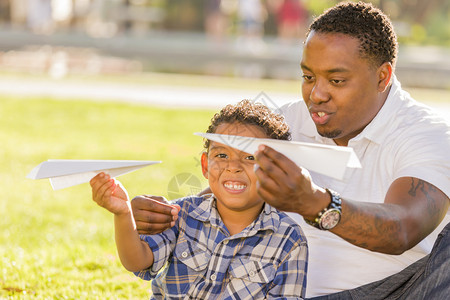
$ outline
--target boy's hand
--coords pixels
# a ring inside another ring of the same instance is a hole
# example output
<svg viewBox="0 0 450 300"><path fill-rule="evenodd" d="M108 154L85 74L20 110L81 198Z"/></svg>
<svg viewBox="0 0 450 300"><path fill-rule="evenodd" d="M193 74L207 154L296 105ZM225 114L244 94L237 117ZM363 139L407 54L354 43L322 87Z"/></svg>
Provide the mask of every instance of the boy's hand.
<svg viewBox="0 0 450 300"><path fill-rule="evenodd" d="M130 208L128 195L126 191L120 183L120 182L112 178L108 175L102 172L100 173L90 180L90 184L92 188L92 198L98 205L103 207L111 212L115 214L123 214L130 213Z"/></svg>

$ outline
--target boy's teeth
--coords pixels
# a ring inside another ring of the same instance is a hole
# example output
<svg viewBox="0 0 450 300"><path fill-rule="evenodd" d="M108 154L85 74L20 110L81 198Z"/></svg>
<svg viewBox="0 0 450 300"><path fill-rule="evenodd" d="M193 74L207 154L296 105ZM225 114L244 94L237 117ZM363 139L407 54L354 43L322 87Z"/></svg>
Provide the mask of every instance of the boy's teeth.
<svg viewBox="0 0 450 300"><path fill-rule="evenodd" d="M316 114L320 117L326 116L325 115L325 113L323 112L319 112Z"/></svg>
<svg viewBox="0 0 450 300"><path fill-rule="evenodd" d="M229 183L225 183L224 186L229 189L240 190L244 189L247 186L245 185L235 184Z"/></svg>

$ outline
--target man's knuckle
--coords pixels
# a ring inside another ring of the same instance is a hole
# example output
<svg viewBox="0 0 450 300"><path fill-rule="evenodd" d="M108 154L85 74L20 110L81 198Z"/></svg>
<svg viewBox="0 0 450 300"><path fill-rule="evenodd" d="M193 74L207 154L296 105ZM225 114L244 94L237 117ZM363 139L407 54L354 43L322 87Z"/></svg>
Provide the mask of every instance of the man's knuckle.
<svg viewBox="0 0 450 300"><path fill-rule="evenodd" d="M280 154L282 153L276 152L274 153L274 157L276 160L280 160L284 158L284 155Z"/></svg>
<svg viewBox="0 0 450 300"><path fill-rule="evenodd" d="M136 196L134 197L133 197L131 201L133 202L133 201L137 202L141 200L142 197L140 196Z"/></svg>
<svg viewBox="0 0 450 300"><path fill-rule="evenodd" d="M265 173L272 173L274 170L274 168L272 164L270 164L266 166L265 169Z"/></svg>

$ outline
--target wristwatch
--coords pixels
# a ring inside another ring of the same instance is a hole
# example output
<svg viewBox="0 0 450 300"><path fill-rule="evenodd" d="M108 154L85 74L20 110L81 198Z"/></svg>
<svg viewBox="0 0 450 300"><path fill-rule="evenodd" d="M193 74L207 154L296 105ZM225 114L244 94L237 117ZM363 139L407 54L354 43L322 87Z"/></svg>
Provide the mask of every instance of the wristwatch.
<svg viewBox="0 0 450 300"><path fill-rule="evenodd" d="M335 227L339 222L341 218L342 211L341 206L341 199L338 193L327 188L326 191L331 195L331 201L328 207L324 208L313 221L305 220L308 224L313 226L321 230L329 230Z"/></svg>

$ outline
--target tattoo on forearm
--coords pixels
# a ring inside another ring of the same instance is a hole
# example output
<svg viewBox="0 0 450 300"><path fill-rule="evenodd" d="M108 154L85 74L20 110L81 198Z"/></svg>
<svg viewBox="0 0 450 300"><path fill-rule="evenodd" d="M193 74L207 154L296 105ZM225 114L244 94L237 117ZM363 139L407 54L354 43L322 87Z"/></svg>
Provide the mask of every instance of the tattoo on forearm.
<svg viewBox="0 0 450 300"><path fill-rule="evenodd" d="M386 204L382 206L378 206L372 203L359 203L355 206L349 201L343 205L343 215L346 217L341 220L342 228L346 230L340 236L351 243L358 246L372 250L392 254L392 249L397 249L399 237L402 231L403 224L400 217L395 213L397 204ZM423 180L415 178L411 178L409 190L407 192L412 201L422 201L426 198L426 210L423 217L439 220L444 212L442 203L450 199L441 193L435 186ZM367 211L370 211L371 216L367 217ZM408 188L408 185L403 185L403 188ZM405 190L403 190L403 196L405 196ZM445 211L447 206L443 206Z"/></svg>

